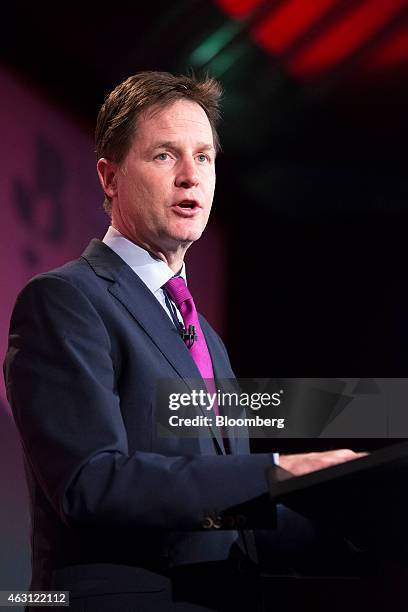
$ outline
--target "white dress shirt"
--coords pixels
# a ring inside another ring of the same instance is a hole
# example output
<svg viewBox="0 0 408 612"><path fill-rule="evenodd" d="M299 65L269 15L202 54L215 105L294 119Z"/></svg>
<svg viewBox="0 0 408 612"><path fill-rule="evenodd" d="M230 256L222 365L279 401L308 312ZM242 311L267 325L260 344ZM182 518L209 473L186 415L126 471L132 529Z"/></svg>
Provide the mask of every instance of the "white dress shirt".
<svg viewBox="0 0 408 612"><path fill-rule="evenodd" d="M120 257L125 261L140 278L160 303L172 321L172 316L167 306L164 292L162 287L174 274L170 267L163 261L153 256L146 250L124 237L121 233L112 226L110 226L107 231L102 241L108 246ZM186 271L184 262L180 274L186 283ZM183 323L183 319L177 308L175 307L180 322Z"/></svg>

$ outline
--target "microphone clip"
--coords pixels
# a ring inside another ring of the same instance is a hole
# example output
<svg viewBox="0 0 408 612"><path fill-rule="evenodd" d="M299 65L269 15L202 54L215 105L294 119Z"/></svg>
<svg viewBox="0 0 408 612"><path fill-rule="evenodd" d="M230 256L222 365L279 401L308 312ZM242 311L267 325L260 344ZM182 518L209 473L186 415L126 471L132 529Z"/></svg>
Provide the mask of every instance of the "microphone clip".
<svg viewBox="0 0 408 612"><path fill-rule="evenodd" d="M198 340L198 336L196 332L196 327L193 325L189 325L188 331L185 330L185 328L180 329L180 333L181 337L188 347L189 349L193 347L194 342Z"/></svg>

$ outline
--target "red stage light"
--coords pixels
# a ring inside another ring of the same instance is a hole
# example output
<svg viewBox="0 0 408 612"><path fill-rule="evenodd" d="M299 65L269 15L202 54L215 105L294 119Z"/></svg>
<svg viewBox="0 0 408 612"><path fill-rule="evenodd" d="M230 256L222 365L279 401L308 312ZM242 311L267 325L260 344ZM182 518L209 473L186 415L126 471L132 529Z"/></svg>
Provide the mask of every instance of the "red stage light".
<svg viewBox="0 0 408 612"><path fill-rule="evenodd" d="M386 70L406 66L408 62L408 23L404 28L395 34L391 39L387 41L375 51L365 66L371 71Z"/></svg>
<svg viewBox="0 0 408 612"><path fill-rule="evenodd" d="M277 10L273 10L253 31L254 39L269 52L277 54L284 52L295 40L305 32L322 16L333 6L338 3L338 0L314 0L310 3L303 0L289 0L278 7Z"/></svg>
<svg viewBox="0 0 408 612"><path fill-rule="evenodd" d="M371 0L356 7L352 12L347 14L344 18L327 29L319 38L289 61L290 71L298 76L305 77L313 77L330 70L354 52L377 32L406 4L406 0Z"/></svg>
<svg viewBox="0 0 408 612"><path fill-rule="evenodd" d="M217 0L217 4L226 12L231 16L235 18L242 18L247 16L256 8L261 4L262 4L262 0Z"/></svg>

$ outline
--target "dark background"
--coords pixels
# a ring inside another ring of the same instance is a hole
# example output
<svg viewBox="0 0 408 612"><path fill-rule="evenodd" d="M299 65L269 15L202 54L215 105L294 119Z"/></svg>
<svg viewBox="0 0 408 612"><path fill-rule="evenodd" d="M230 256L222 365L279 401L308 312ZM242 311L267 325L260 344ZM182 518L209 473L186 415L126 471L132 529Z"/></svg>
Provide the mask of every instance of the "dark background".
<svg viewBox="0 0 408 612"><path fill-rule="evenodd" d="M408 368L408 294L405 251L408 186L405 163L408 128L408 3L404 0L322 0L217 1L181 0L173 2L137 3L124 2L105 8L93 2L45 5L21 2L7 4L0 46L4 65L91 131L104 96L122 79L139 70L206 71L220 79L225 89L224 120L220 130L224 150L218 160L218 183L213 215L228 243L224 328L220 330L228 346L235 371L240 377L259 376L406 376Z"/></svg>
<svg viewBox="0 0 408 612"><path fill-rule="evenodd" d="M221 136L223 150L217 161L217 187L212 223L217 226L225 247L227 274L222 296L217 296L217 308L224 310L222 335L228 347L236 374L241 377L406 377L408 368L408 293L406 269L406 235L408 211L408 183L406 167L408 80L408 0L179 0L138 3L123 1L108 5L94 2L32 3L17 0L1 6L0 66L76 122L91 136L102 100L122 79L140 70L205 71L221 80L225 90ZM1 480L5 498L2 511L2 588L24 588L29 574L27 543L28 520L23 487L23 475L16 434L4 407L1 413ZM280 450L330 447L345 443L338 440L279 441ZM203 250L201 263L209 275L216 272L217 261ZM351 440L353 448L375 448L386 440ZM196 302L205 302L206 285L195 287ZM270 449L272 442L257 440L252 447L257 451ZM47 157L52 174L59 164L52 152ZM202 309L214 320L208 307Z"/></svg>

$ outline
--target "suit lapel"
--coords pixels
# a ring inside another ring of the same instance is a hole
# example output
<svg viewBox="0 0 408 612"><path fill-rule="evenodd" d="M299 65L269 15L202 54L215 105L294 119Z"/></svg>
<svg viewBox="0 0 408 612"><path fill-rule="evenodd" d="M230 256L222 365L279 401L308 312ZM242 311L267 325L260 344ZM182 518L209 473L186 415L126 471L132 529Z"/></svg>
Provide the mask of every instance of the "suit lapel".
<svg viewBox="0 0 408 612"><path fill-rule="evenodd" d="M134 318L144 330L183 380L189 389L197 388L197 383L202 381L200 373L185 344L179 335L175 327L155 297L138 276L116 253L101 241L93 239L82 256L86 259L97 275L113 282L107 289L126 309ZM218 452L225 453L224 445L218 428L214 425L210 428L212 435L215 439ZM200 407L203 416L209 416L204 408ZM200 387L205 390L204 381Z"/></svg>

